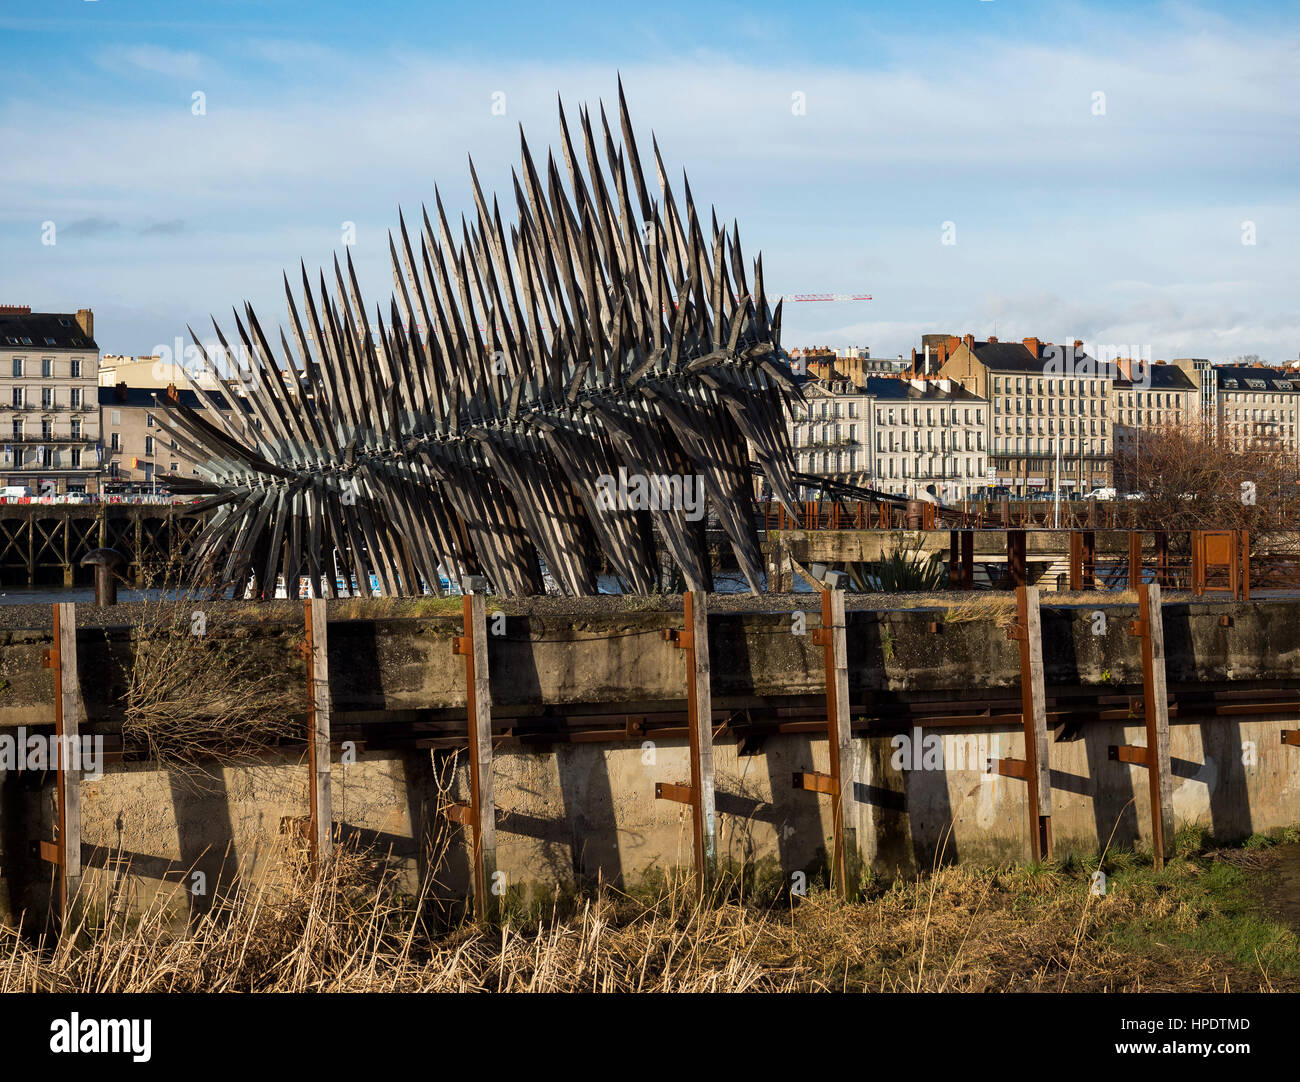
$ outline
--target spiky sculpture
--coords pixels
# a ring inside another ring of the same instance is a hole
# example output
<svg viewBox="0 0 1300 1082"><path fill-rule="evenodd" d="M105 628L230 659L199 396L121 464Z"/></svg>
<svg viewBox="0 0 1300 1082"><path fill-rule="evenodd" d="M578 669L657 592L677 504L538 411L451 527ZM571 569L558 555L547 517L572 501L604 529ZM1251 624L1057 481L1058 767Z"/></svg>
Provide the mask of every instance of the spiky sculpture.
<svg viewBox="0 0 1300 1082"><path fill-rule="evenodd" d="M685 180L683 219L654 146L660 200L649 196L620 84L621 147L600 108L605 173L588 111L580 114L586 173L580 168L561 104L562 152L569 190L552 155L540 175L521 133L523 175L513 178L517 220L506 229L495 197L489 209L471 164L475 212L455 236L435 190L436 225L424 211L417 250L401 214L397 238L389 237L395 288L387 313L367 317L349 254L345 274L335 259L333 299L322 272L317 293L302 267L302 312L285 277L293 347L281 329L282 367L250 305L234 321L244 362L225 375L191 329L208 372L227 385L228 410L194 380L203 411L187 408L174 395L161 400L159 422L200 466L198 480L170 479L176 490L209 495L199 506L214 509L193 550L195 579L273 596L278 576L334 597L338 575L369 595L373 570L383 594L416 594L469 574L484 574L498 594L523 595L544 590L541 560L563 594L595 594L603 558L628 591L649 592L662 579L657 545L664 544L689 589L713 587L702 520L676 496L698 479L751 589L759 590L759 547L752 514L752 457L776 496L793 511L791 455L783 416L788 398L799 394L780 342L781 305L768 309L760 255L748 282L737 229L719 229L715 215L706 238ZM214 321L221 354L230 362L231 346Z"/></svg>

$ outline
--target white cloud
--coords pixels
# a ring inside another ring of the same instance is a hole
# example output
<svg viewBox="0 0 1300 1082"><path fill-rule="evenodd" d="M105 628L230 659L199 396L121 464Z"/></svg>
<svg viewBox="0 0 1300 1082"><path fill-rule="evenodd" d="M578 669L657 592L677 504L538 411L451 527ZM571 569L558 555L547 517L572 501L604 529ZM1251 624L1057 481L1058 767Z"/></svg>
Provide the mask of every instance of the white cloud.
<svg viewBox="0 0 1300 1082"><path fill-rule="evenodd" d="M121 72L123 64L147 73L177 78L198 77L202 65L197 52L173 50L146 44L127 46L119 50L105 51L100 54L99 63L108 70Z"/></svg>
<svg viewBox="0 0 1300 1082"><path fill-rule="evenodd" d="M670 63L621 65L646 166L653 123L679 200L683 162L698 201L740 221L747 255L762 249L772 290L874 293L866 307L797 305L786 314L786 343L869 344L882 355L908 350L924 330L1033 335L1155 343L1155 355L1256 352L1279 359L1297 352L1292 298L1300 240L1293 158L1300 132L1300 80L1294 35L1257 36L1186 20L1162 36L1124 35L1116 18L1103 35L1044 46L997 39L964 41L939 63L916 42L913 63L903 68L746 65L703 53ZM0 271L0 291L18 282L93 295L110 266L117 291L221 311L245 296L280 312L279 268L328 260L344 219L361 227L354 255L372 306L391 289L384 230L395 225L398 202L413 214L438 181L452 221L470 207L465 152L507 209L521 121L540 165L558 140L554 98L562 92L575 134L579 101L616 101L613 69L592 63L489 65L396 52L376 57L280 41L249 41L261 80L240 80L206 66L207 115L193 117L187 92L133 107L9 101L0 111L0 123L25 150L0 179L0 228L34 246L40 220L112 219L129 227L58 261L21 247ZM197 54L139 46L120 55L141 71L191 76L201 68ZM185 220L184 234L139 238L142 225ZM938 230L945 219L958 223L958 246L941 247ZM71 140L84 167L51 169ZM1258 221L1259 244L1240 244L1240 222ZM792 92L806 93L807 116L791 115ZM1106 92L1106 116L1091 115L1093 91ZM506 116L490 114L494 91L506 93Z"/></svg>

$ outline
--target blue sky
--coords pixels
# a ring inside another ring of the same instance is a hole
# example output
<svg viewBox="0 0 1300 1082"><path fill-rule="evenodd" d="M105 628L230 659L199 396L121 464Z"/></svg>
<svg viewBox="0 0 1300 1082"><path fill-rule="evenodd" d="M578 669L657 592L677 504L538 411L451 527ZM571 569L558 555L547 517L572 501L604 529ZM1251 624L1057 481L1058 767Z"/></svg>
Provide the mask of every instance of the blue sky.
<svg viewBox="0 0 1300 1082"><path fill-rule="evenodd" d="M535 153L557 139L556 92L571 106L615 98L615 71L621 71L640 139L656 131L670 171L688 170L697 200L738 221L747 254L762 250L770 288L780 292L871 292L873 302L790 306L784 344L869 345L878 356L906 352L927 331L1133 344L1155 358L1257 354L1278 363L1300 350L1300 213L1296 203L1300 140L1300 7L1294 4L1044 3L1037 0L951 0L945 3L564 5L516 4L164 2L49 0L40 6L3 2L0 15L8 65L0 87L0 301L56 311L92 306L105 352L144 353L250 299L266 324L282 319L281 269L329 265L346 220L357 223L352 255L371 307L390 292L386 231L439 187L450 215L468 208L467 151L487 186L507 192L522 122ZM57 244L42 244L42 223L55 222ZM493 93L505 93L506 114L492 115ZM193 93L205 94L205 114L192 114ZM804 94L806 113L793 114L793 94ZM953 223L956 244L943 244L944 223Z"/></svg>

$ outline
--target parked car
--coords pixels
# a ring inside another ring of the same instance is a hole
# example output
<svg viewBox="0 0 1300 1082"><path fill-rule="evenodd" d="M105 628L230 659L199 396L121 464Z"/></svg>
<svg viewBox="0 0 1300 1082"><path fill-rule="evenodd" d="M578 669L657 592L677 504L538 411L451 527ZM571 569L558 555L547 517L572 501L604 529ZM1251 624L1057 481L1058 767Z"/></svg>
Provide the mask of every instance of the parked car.
<svg viewBox="0 0 1300 1082"><path fill-rule="evenodd" d="M1101 487L1093 490L1082 497L1083 499L1092 500L1115 500L1117 495L1116 489L1109 487Z"/></svg>

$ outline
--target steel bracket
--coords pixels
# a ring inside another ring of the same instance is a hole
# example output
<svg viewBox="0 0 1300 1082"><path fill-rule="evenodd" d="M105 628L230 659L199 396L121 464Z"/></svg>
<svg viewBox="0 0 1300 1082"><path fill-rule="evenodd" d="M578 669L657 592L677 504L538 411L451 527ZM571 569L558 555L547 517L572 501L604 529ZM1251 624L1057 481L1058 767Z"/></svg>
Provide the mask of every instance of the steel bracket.
<svg viewBox="0 0 1300 1082"><path fill-rule="evenodd" d="M474 821L473 810L470 805L456 802L447 804L442 810L446 819L464 826L472 826Z"/></svg>
<svg viewBox="0 0 1300 1082"><path fill-rule="evenodd" d="M1144 746L1128 745L1108 745L1108 757L1110 761L1117 761L1150 768L1150 749Z"/></svg>
<svg viewBox="0 0 1300 1082"><path fill-rule="evenodd" d="M694 644L692 631L688 629L663 629L662 634L664 640L669 642L678 649L687 650L693 648Z"/></svg>
<svg viewBox="0 0 1300 1082"><path fill-rule="evenodd" d="M806 771L802 772L794 772L792 776L792 788L834 796L839 794L839 785L837 781L832 775L818 772Z"/></svg>
<svg viewBox="0 0 1300 1082"><path fill-rule="evenodd" d="M1000 759L989 758L988 763L988 769L990 773L1022 780L1029 780L1029 766L1027 760L1010 758Z"/></svg>
<svg viewBox="0 0 1300 1082"><path fill-rule="evenodd" d="M682 783L659 782L655 783L655 799L663 799L689 805L694 804L694 796L690 785Z"/></svg>

